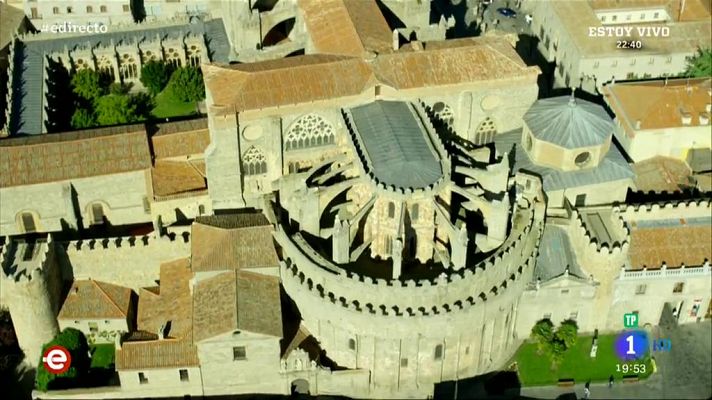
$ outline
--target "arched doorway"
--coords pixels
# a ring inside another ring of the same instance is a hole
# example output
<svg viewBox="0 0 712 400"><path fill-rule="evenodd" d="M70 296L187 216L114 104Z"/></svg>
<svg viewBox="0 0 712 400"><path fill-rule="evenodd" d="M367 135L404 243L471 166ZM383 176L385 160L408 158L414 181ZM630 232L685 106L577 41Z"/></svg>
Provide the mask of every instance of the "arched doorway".
<svg viewBox="0 0 712 400"><path fill-rule="evenodd" d="M308 395L310 394L309 389L309 382L305 379L297 379L291 382L291 394L294 395Z"/></svg>

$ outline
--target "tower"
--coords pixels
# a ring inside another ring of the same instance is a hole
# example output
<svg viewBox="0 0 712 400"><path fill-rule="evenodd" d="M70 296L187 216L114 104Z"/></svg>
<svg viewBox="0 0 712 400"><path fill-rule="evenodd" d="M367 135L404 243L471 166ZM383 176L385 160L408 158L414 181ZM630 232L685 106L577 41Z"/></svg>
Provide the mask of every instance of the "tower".
<svg viewBox="0 0 712 400"><path fill-rule="evenodd" d="M5 292L4 297L8 305L20 346L24 352L28 362L32 365L36 365L39 361L43 344L51 340L59 331L56 316L57 301L61 285L61 276L55 255L54 243L49 235L46 239L26 242L8 239L3 252L0 256L0 265L2 265L2 287Z"/></svg>

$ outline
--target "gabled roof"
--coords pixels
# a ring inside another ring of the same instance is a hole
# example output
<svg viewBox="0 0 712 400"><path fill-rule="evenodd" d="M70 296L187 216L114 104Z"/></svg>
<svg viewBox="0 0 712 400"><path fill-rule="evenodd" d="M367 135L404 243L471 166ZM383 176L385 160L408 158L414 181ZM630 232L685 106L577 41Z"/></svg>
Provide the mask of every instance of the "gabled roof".
<svg viewBox="0 0 712 400"><path fill-rule="evenodd" d="M127 125L65 133L53 134L7 139L0 141L0 180L0 187L7 187L59 181L150 169L151 165L151 157L146 133L144 125Z"/></svg>
<svg viewBox="0 0 712 400"><path fill-rule="evenodd" d="M248 226L240 226L233 228L224 228L207 225L197 222L192 225L191 243L192 261L192 268L194 272L229 270L235 270L245 268L271 267L279 265L279 259L277 255L272 236L273 228L263 216L262 218L253 218L257 224Z"/></svg>
<svg viewBox="0 0 712 400"><path fill-rule="evenodd" d="M206 177L204 175L204 161L200 160L194 161L173 161L157 160L152 170L153 193L157 196L165 196L182 193L198 191L207 189Z"/></svg>
<svg viewBox="0 0 712 400"><path fill-rule="evenodd" d="M57 319L126 319L130 313L132 290L128 288L94 280L78 280L73 283L71 288L58 315Z"/></svg>
<svg viewBox="0 0 712 400"><path fill-rule="evenodd" d="M536 138L569 149L601 145L613 134L615 126L606 111L601 106L584 100L566 96L537 100L524 115L523 120Z"/></svg>
<svg viewBox="0 0 712 400"><path fill-rule="evenodd" d="M199 365L199 360L196 346L190 342L185 340L172 340L158 340L135 342L123 342L121 349L116 349L116 360L115 364L117 370L137 370L151 368L165 368L194 367Z"/></svg>
<svg viewBox="0 0 712 400"><path fill-rule="evenodd" d="M280 298L279 281L277 277L244 271L229 271L197 282L194 289L194 338L196 342L229 332L241 330L278 337L282 338L282 322Z"/></svg>
<svg viewBox="0 0 712 400"><path fill-rule="evenodd" d="M579 277L584 277L585 275L577 262L576 257L572 249L568 235L562 228L548 224L546 224L539 247L539 254L537 258L533 279L541 279L541 282L545 282L562 275L568 269L570 274Z"/></svg>
<svg viewBox="0 0 712 400"><path fill-rule="evenodd" d="M196 119L157 124L155 133L151 139L154 155L156 159L202 154L210 143L210 141L207 118Z"/></svg>

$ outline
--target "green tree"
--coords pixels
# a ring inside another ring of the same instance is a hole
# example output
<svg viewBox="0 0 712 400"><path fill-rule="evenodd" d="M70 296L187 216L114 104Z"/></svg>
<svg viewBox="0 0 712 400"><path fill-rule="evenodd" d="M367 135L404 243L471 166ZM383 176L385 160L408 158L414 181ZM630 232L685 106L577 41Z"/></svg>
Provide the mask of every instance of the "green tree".
<svg viewBox="0 0 712 400"><path fill-rule="evenodd" d="M564 342L555 338L553 338L551 342L549 342L548 350L551 361L551 368L554 369L558 368L559 365L563 359L566 352L567 348Z"/></svg>
<svg viewBox="0 0 712 400"><path fill-rule="evenodd" d="M130 95L109 94L98 99L96 103L96 112L98 124L103 126L108 125L125 124L135 122L139 120L137 113L137 106Z"/></svg>
<svg viewBox="0 0 712 400"><path fill-rule="evenodd" d="M107 93L109 83L105 75L91 69L82 69L74 74L71 79L71 84L74 93L89 101L94 101L103 95Z"/></svg>
<svg viewBox="0 0 712 400"><path fill-rule="evenodd" d="M154 61L150 61L142 67L140 80L144 86L152 95L156 95L164 89L168 83L171 77L171 69L169 65L162 62Z"/></svg>
<svg viewBox="0 0 712 400"><path fill-rule="evenodd" d="M71 355L71 361L70 368L65 372L61 374L52 374L45 369L40 358L35 381L35 385L38 390L45 391L52 389L56 389L72 387L79 385L86 376L89 370L90 365L89 348L87 341L84 335L81 331L71 328L67 328L61 332L51 341L43 346L42 353L52 346L59 345L67 349Z"/></svg>
<svg viewBox="0 0 712 400"><path fill-rule="evenodd" d="M179 68L172 73L168 86L170 90L170 94L179 101L186 102L193 102L203 100L205 97L205 91L202 74L198 68L192 67L182 67L184 68Z"/></svg>
<svg viewBox="0 0 712 400"><path fill-rule="evenodd" d="M542 319L536 323L532 329L531 333L531 337L536 341L539 354L543 353L548 352L550 344L554 336L554 326L552 322L548 319Z"/></svg>
<svg viewBox="0 0 712 400"><path fill-rule="evenodd" d="M712 48L704 49L698 48L697 53L693 56L687 58L687 67L684 76L689 77L712 77Z"/></svg>
<svg viewBox="0 0 712 400"><path fill-rule="evenodd" d="M97 125L96 117L92 111L84 108L77 108L73 114L71 120L71 124L74 129L80 129L93 127Z"/></svg>
<svg viewBox="0 0 712 400"><path fill-rule="evenodd" d="M572 348L575 344L577 340L578 330L578 326L574 320L564 320L557 329L554 335L554 339L563 343L566 349Z"/></svg>

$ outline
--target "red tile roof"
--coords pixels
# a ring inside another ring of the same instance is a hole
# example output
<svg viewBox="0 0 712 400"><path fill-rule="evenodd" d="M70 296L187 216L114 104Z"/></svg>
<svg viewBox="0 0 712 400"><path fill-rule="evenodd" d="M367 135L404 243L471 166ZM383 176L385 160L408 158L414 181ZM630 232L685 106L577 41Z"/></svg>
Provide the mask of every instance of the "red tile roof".
<svg viewBox="0 0 712 400"><path fill-rule="evenodd" d="M73 282L72 286L57 317L59 319L126 319L130 312L132 289L94 280L78 280Z"/></svg>

